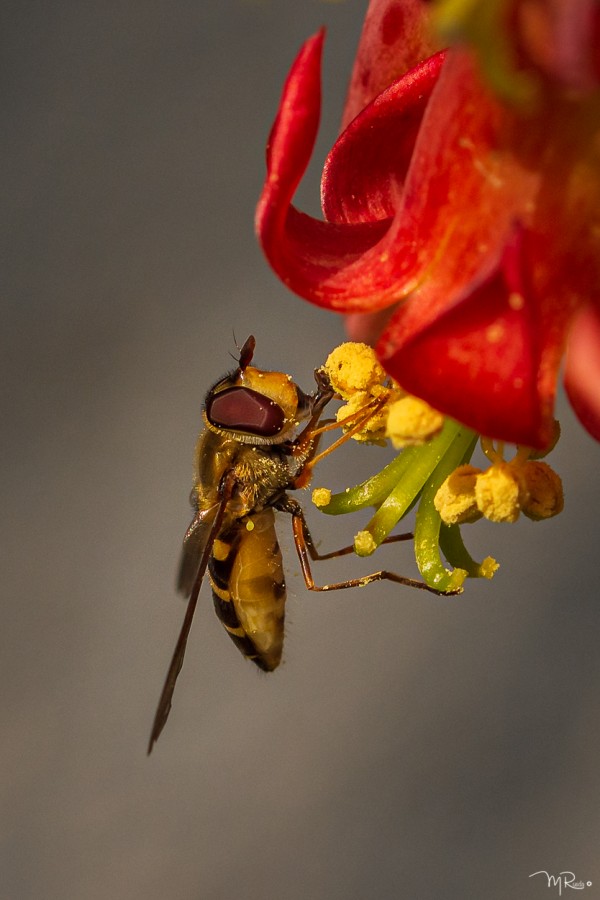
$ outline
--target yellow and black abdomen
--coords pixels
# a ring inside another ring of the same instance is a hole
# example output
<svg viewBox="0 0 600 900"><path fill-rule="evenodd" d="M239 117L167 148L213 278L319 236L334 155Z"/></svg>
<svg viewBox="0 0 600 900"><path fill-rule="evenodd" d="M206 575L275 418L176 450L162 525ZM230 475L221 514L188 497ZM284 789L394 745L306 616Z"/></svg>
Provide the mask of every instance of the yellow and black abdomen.
<svg viewBox="0 0 600 900"><path fill-rule="evenodd" d="M282 654L284 631L284 617L286 593L281 554L275 530L274 512L271 507L236 521L214 543L208 567L216 613L231 638L245 656L265 671L272 671L280 664Z"/></svg>

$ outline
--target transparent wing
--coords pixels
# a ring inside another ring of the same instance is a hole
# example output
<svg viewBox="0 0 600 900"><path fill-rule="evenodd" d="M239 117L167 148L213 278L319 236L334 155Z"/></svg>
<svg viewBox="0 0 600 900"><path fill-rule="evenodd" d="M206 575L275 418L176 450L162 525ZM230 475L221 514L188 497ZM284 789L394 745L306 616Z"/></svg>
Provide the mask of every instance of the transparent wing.
<svg viewBox="0 0 600 900"><path fill-rule="evenodd" d="M203 554L208 542L213 526L221 505L220 500L208 509L199 511L195 516L184 537L182 551L177 580L177 590L186 597L189 597L193 588Z"/></svg>
<svg viewBox="0 0 600 900"><path fill-rule="evenodd" d="M182 667L187 643L202 581L210 558L213 544L222 526L227 505L230 499L235 481L234 475L230 471L220 486L220 500L204 514L200 513L195 517L184 539L184 548L178 583L185 585L181 589L190 594L183 622L156 711L148 747L148 754L150 754L167 721L171 708L173 695L177 679Z"/></svg>

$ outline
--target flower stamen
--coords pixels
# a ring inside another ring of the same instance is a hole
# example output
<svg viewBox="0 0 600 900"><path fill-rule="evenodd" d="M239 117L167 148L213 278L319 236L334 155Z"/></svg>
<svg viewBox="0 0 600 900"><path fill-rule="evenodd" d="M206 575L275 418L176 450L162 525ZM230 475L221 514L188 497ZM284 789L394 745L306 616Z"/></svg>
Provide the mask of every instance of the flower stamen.
<svg viewBox="0 0 600 900"><path fill-rule="evenodd" d="M340 398L346 401L337 414L337 424L345 433L332 447L351 436L367 443L385 443L385 437L403 451L380 472L360 484L333 495L328 488L315 488L312 501L323 513L337 515L375 506L375 511L368 523L355 535L354 550L360 556L369 556L386 540L398 522L416 505L414 537L415 560L427 585L444 592L457 592L467 577L492 578L499 565L490 555L480 563L473 560L463 544L459 526L484 518L496 522L515 522L521 513L536 521L559 514L564 504L561 480L548 464L536 458L539 452L518 444L511 459L505 459L506 443L481 436L436 411L423 401L408 394L387 378L369 346L347 342L330 354L322 371ZM469 463L478 439L489 464L485 470ZM440 557L442 552L452 568L448 569ZM552 447L559 433L557 424Z"/></svg>

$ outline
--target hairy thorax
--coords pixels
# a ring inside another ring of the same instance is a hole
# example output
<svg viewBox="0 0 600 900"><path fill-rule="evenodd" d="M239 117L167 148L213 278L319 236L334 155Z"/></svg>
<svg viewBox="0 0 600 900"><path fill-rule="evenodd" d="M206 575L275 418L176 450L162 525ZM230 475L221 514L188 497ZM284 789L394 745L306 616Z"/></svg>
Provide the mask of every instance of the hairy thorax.
<svg viewBox="0 0 600 900"><path fill-rule="evenodd" d="M269 447L264 449L260 446L241 443L206 430L200 437L196 450L195 478L193 492L199 509L207 508L217 502L220 482L224 474L233 470L237 487L228 509L229 517L236 519L253 511L259 511L270 503L278 494L289 486L292 474L285 454L278 448Z"/></svg>

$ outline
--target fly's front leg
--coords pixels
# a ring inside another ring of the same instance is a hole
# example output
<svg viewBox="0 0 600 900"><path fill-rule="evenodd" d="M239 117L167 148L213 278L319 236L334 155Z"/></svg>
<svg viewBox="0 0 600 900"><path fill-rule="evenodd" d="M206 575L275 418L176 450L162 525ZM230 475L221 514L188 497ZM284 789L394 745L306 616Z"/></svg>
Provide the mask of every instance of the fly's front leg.
<svg viewBox="0 0 600 900"><path fill-rule="evenodd" d="M309 423L289 449L290 454L301 463L294 478L292 487L296 489L305 487L309 484L314 466L345 443L358 432L362 430L371 418L378 413L385 404L387 398L383 395L371 400L357 413L340 420L328 420L326 424L319 424L320 413L313 415ZM323 433L338 428L345 429L342 435L332 444L317 455L318 443Z"/></svg>
<svg viewBox="0 0 600 900"><path fill-rule="evenodd" d="M365 586L373 582L385 580L411 587L425 590L439 596L446 596L459 593L461 591L440 591L429 586L425 582L410 578L385 570L381 570L364 576L343 581L324 585L316 585L313 578L310 561L324 560L346 555L353 552L353 547L347 547L323 555L319 554L316 549L301 506L292 498L285 496L276 507L291 514L294 540L307 590L323 592ZM408 540L414 536L410 533L389 537L383 543L390 543L403 540Z"/></svg>
<svg viewBox="0 0 600 900"><path fill-rule="evenodd" d="M294 477L293 488L306 486L310 480L311 463L316 454L322 430L319 425L325 407L335 395L324 373L317 369L314 374L317 384L317 390L312 399L310 419L294 441L288 443L284 450L297 461L297 467Z"/></svg>

